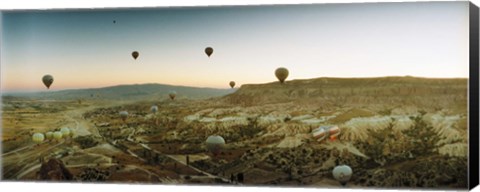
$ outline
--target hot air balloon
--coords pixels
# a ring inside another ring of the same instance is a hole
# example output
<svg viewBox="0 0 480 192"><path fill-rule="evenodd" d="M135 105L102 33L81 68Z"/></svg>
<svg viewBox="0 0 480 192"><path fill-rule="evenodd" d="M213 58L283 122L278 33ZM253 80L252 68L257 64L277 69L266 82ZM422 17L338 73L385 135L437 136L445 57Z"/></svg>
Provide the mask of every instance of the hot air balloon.
<svg viewBox="0 0 480 192"><path fill-rule="evenodd" d="M48 133L47 131L45 135L47 140L51 140L53 136L53 132L49 131Z"/></svg>
<svg viewBox="0 0 480 192"><path fill-rule="evenodd" d="M224 138L218 135L211 135L213 136L209 136L206 141L206 146L209 151L212 152L215 156L219 154L223 148L225 144L225 142Z"/></svg>
<svg viewBox="0 0 480 192"><path fill-rule="evenodd" d="M135 51L132 52L132 57L136 60L138 58L139 54L139 52Z"/></svg>
<svg viewBox="0 0 480 192"><path fill-rule="evenodd" d="M289 72L286 68L280 67L281 68L277 68L275 71L275 75L278 79L281 82L279 83L284 83L285 79L288 77L289 73Z"/></svg>
<svg viewBox="0 0 480 192"><path fill-rule="evenodd" d="M353 172L351 168L347 165L339 165L334 168L332 172L334 178L341 183L342 186L345 186L350 179L352 175Z"/></svg>
<svg viewBox="0 0 480 192"><path fill-rule="evenodd" d="M150 111L151 109L152 113L156 113L158 110L158 106L154 105L152 107L151 105Z"/></svg>
<svg viewBox="0 0 480 192"><path fill-rule="evenodd" d="M175 91L171 91L169 94L170 99L173 100L175 99L177 93Z"/></svg>
<svg viewBox="0 0 480 192"><path fill-rule="evenodd" d="M234 81L230 81L229 86L230 84L231 89L232 88L235 86L235 82Z"/></svg>
<svg viewBox="0 0 480 192"><path fill-rule="evenodd" d="M328 137L330 137L330 140L335 140L336 138L340 133L341 132L339 127L337 126L320 126L320 127L313 130L312 133L313 138L317 140L317 141L321 141Z"/></svg>
<svg viewBox="0 0 480 192"><path fill-rule="evenodd" d="M211 56L213 52L213 48L209 47L207 47L206 49L205 47L205 52L209 58Z"/></svg>
<svg viewBox="0 0 480 192"><path fill-rule="evenodd" d="M45 138L43 134L41 133L37 133L33 134L32 138L33 142L37 143L41 143L43 142Z"/></svg>
<svg viewBox="0 0 480 192"><path fill-rule="evenodd" d="M122 111L118 114L120 114L120 116L124 122L126 120L128 116L128 112L126 111Z"/></svg>
<svg viewBox="0 0 480 192"><path fill-rule="evenodd" d="M58 131L57 131L53 133L53 138L58 141L62 139L63 135L62 132Z"/></svg>
<svg viewBox="0 0 480 192"><path fill-rule="evenodd" d="M47 88L48 90L49 88L53 82L54 78L53 80L53 76L49 75L44 75L42 79L42 80L44 84Z"/></svg>
<svg viewBox="0 0 480 192"><path fill-rule="evenodd" d="M70 136L71 132L69 128L65 127L64 127L60 129L61 134L62 132L62 137L64 137L65 138Z"/></svg>

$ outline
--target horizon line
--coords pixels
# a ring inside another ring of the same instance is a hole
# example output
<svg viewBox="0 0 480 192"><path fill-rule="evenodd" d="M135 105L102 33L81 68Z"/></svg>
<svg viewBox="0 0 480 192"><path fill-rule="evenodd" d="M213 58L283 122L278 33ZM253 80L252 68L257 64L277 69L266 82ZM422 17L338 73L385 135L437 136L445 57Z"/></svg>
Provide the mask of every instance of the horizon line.
<svg viewBox="0 0 480 192"><path fill-rule="evenodd" d="M152 82L142 83L122 84L110 85L99 87L71 87L60 89L23 89L7 90L0 88L0 94L9 93L9 94L16 93L29 93L42 92L46 92L51 91L49 92L66 91L78 90L93 89L100 89L121 86L150 85L148 84L157 85L161 85L181 87L199 88L210 89L231 89L226 86L222 87L210 87L202 86L180 85L168 84ZM286 82L291 81L296 81L307 80L327 78L336 79L365 79L386 78L397 77L406 78L410 78L433 79L468 79L468 77L426 77L406 75L404 76L384 76L362 77L328 77L328 76L312 78L304 79L296 79L286 80ZM243 85L252 85L267 84L276 82L278 81L269 81L271 82L257 83L251 84L253 83L240 84L237 89Z"/></svg>

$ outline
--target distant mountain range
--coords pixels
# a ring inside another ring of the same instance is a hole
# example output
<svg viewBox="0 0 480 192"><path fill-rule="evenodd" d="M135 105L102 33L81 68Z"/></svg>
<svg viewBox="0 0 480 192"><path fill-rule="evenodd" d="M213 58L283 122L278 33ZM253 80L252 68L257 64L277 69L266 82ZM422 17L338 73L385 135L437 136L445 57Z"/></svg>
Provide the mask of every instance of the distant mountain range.
<svg viewBox="0 0 480 192"><path fill-rule="evenodd" d="M122 85L100 88L77 89L54 91L31 92L27 93L2 93L2 97L20 97L34 99L50 99L61 100L84 99L103 99L126 100L155 99L168 99L169 92L174 91L177 93L177 98L201 99L206 98L222 96L229 94L235 91L237 89L227 89L205 88L159 84L135 84L133 85Z"/></svg>
<svg viewBox="0 0 480 192"><path fill-rule="evenodd" d="M44 99L67 100L77 99L144 100L161 100L168 99L169 92L177 91L177 99L187 98L192 99L204 99L221 100L233 104L252 105L285 102L295 101L318 102L331 101L343 103L370 103L375 102L382 103L413 100L417 102L456 103L467 100L468 78L424 78L405 76L399 77L353 78L331 78L327 77L286 81L284 84L273 82L261 84L246 84L237 89L222 89L179 86L160 84L145 84L123 85L99 88L37 92L29 93L3 93L2 97L19 97L35 99Z"/></svg>

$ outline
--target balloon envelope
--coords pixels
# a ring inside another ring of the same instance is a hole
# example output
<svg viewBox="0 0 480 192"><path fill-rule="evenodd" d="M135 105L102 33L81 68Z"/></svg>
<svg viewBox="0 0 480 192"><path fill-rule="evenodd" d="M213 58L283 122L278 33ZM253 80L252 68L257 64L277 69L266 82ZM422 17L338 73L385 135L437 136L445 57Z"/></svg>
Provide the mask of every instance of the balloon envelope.
<svg viewBox="0 0 480 192"><path fill-rule="evenodd" d="M62 133L62 137L66 137L70 136L71 131L70 130L69 128L65 127L63 128L61 128L60 132Z"/></svg>
<svg viewBox="0 0 480 192"><path fill-rule="evenodd" d="M32 139L35 143L39 143L43 142L45 138L43 134L41 133L35 133L34 135L33 133Z"/></svg>
<svg viewBox="0 0 480 192"><path fill-rule="evenodd" d="M232 88L235 86L235 82L234 81L230 81L229 86L230 84L231 89Z"/></svg>
<svg viewBox="0 0 480 192"><path fill-rule="evenodd" d="M152 106L151 106L150 110L154 113L156 113L158 110L158 106L154 105Z"/></svg>
<svg viewBox="0 0 480 192"><path fill-rule="evenodd" d="M46 132L45 136L47 137L45 138L49 140L52 139L53 135L53 132L49 131L50 132Z"/></svg>
<svg viewBox="0 0 480 192"><path fill-rule="evenodd" d="M128 112L126 111L122 111L119 113L121 118L122 118L123 121L125 121L128 116Z"/></svg>
<svg viewBox="0 0 480 192"><path fill-rule="evenodd" d="M339 127L335 125L333 126L320 126L320 127L313 130L312 129L312 134L313 138L317 140L317 141L321 141L328 137L335 137L339 135L341 131Z"/></svg>
<svg viewBox="0 0 480 192"><path fill-rule="evenodd" d="M135 59L137 59L139 55L139 52L135 51L133 52L132 53L132 57Z"/></svg>
<svg viewBox="0 0 480 192"><path fill-rule="evenodd" d="M349 166L345 165L339 165L334 168L332 172L334 178L338 181L342 183L342 185L346 184L350 179L352 175L353 171L352 170Z"/></svg>
<svg viewBox="0 0 480 192"><path fill-rule="evenodd" d="M208 46L205 50L205 52L209 58L211 56L213 52L213 48L209 47Z"/></svg>
<svg viewBox="0 0 480 192"><path fill-rule="evenodd" d="M170 99L173 100L175 99L177 93L175 91L171 91L169 94Z"/></svg>
<svg viewBox="0 0 480 192"><path fill-rule="evenodd" d="M62 139L63 135L62 132L58 131L57 131L53 133L53 138L57 140L58 140Z"/></svg>
<svg viewBox="0 0 480 192"><path fill-rule="evenodd" d="M216 155L222 150L225 144L225 142L224 138L218 135L212 135L207 138L206 143L207 149Z"/></svg>
<svg viewBox="0 0 480 192"><path fill-rule="evenodd" d="M44 75L42 79L42 81L47 88L48 90L49 88L52 84L54 79L53 80L53 76L49 75Z"/></svg>
<svg viewBox="0 0 480 192"><path fill-rule="evenodd" d="M275 70L275 75L280 82L283 83L284 83L285 79L288 77L289 73L289 71L285 68L281 67Z"/></svg>

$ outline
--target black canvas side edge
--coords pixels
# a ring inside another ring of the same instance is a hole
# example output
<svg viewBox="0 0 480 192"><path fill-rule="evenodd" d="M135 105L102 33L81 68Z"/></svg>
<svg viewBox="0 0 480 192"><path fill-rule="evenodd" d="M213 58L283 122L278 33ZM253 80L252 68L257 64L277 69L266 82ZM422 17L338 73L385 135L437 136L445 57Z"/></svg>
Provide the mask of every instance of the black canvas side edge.
<svg viewBox="0 0 480 192"><path fill-rule="evenodd" d="M480 138L479 133L479 64L479 8L471 2L469 4L469 157L468 155L469 161L468 169L469 171L468 188L472 189L479 184L479 142Z"/></svg>

